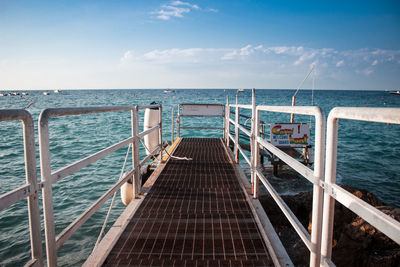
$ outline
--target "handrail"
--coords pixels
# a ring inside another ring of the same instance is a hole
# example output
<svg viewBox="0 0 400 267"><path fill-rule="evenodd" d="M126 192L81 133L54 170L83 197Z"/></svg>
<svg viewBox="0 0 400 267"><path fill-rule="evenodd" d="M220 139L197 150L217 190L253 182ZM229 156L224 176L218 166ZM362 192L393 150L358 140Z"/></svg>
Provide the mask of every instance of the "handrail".
<svg viewBox="0 0 400 267"><path fill-rule="evenodd" d="M28 204L31 251L31 259L25 266L43 266L43 257L41 233L41 229L38 189L36 165L35 148L34 125L31 114L27 110L13 109L7 109L5 110L0 110L0 121L8 121L21 120L23 124L24 153L26 184L25 185L11 191L0 196L0 211L24 199L27 199Z"/></svg>
<svg viewBox="0 0 400 267"><path fill-rule="evenodd" d="M349 107L336 107L330 111L327 122L327 135L326 158L324 202L323 228L322 235L322 256L324 260L329 262L331 260L332 248L333 224L335 204L335 199L382 232L398 244L400 244L400 223L362 200L351 194L342 188L336 185L337 153L338 137L338 125L339 119L343 119L373 122L400 124L400 108L371 108Z"/></svg>
<svg viewBox="0 0 400 267"><path fill-rule="evenodd" d="M242 154L246 162L250 165L251 171L251 181L253 188L254 199L258 197L258 182L260 179L271 195L308 248L311 252L310 261L310 266L318 266L320 263L321 247L323 188L321 187L324 168L325 122L325 118L324 114L320 108L316 107L269 106L256 106L255 101L255 91L253 88L252 97L252 105L242 105L238 104L238 99L236 96L236 104L231 104L227 103L227 109L235 108L235 120L231 119L226 113L227 128L231 122L235 127L235 136L227 135L227 144L229 144L229 138L233 140L235 160L238 164L239 152ZM286 113L291 113L315 116L315 121L316 137L314 171L308 168L267 141L260 137L260 111L264 111ZM290 166L313 184L312 234L310 235L304 227L266 179L259 168L259 157L258 157L260 146L266 149ZM250 161L242 149L239 144L239 130L243 132L250 137L251 155ZM251 124L251 131L249 131L239 123L240 109L252 109Z"/></svg>
<svg viewBox="0 0 400 267"><path fill-rule="evenodd" d="M199 129L197 130L206 129L223 130L223 134L225 138L226 132L226 112L224 104L178 104L178 112L176 121L177 123L177 134L178 138L181 137L180 130L183 129ZM207 118L218 117L223 118L223 127L193 127L181 126L181 117L183 120L183 117L209 117ZM183 109L186 107L192 107L192 110L186 111ZM214 108L214 110L206 111L210 107ZM221 110L217 109L221 107Z"/></svg>
<svg viewBox="0 0 400 267"><path fill-rule="evenodd" d="M57 251L111 196L115 192L128 180L133 178L134 197L136 197L140 190L140 167L145 161L149 159L161 150L162 136L160 132L159 137L159 145L154 151L141 162L139 162L139 145L138 140L156 130L162 131L162 107L158 104L153 105L141 106L92 107L86 108L55 108L43 110L39 117L39 141L40 157L41 175L43 187L43 203L47 261L48 266L57 266ZM52 173L51 169L49 139L49 120L53 117L70 116L94 113L117 112L119 111L131 111L132 123L132 136L71 164L60 169ZM65 178L69 175L99 160L125 146L131 143L133 144L132 163L132 170L125 175L123 179L119 181L115 184L56 237L55 233L54 216L53 212L52 184L57 182ZM160 119L157 125L145 131L138 133L138 111L147 108L158 108L160 113Z"/></svg>
<svg viewBox="0 0 400 267"><path fill-rule="evenodd" d="M256 106L256 121L255 125L259 125L260 117L259 115L260 111L264 111L295 114L307 115L311 115L315 117L315 153L314 170L313 172L302 164L283 153L281 153L270 144L260 140L259 136L256 137L255 154L258 154L259 144L277 156L313 183L312 228L310 241L312 246L309 247L310 253L310 266L320 266L321 250L322 215L323 203L323 188L319 185L323 178L324 166L325 130L325 116L323 112L319 107L295 106ZM258 193L258 179L254 179L254 196L257 197ZM256 168L258 168L258 156L256 159ZM260 131L255 131L258 136ZM293 221L291 221L292 225L294 226ZM261 172L255 172L258 174Z"/></svg>

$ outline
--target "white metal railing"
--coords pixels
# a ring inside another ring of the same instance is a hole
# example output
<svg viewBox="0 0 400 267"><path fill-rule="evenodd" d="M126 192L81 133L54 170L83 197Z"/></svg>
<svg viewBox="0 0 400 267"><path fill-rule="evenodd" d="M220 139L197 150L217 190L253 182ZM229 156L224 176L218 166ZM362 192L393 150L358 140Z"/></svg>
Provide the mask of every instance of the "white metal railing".
<svg viewBox="0 0 400 267"><path fill-rule="evenodd" d="M339 202L346 207L382 232L398 244L400 244L400 222L395 220L337 185L336 182L337 156L338 132L338 123L339 119L355 120L362 121L386 123L400 124L400 108L360 108L338 107L330 111L327 122L326 169L325 167L324 200L323 229L322 234L322 256L325 262L331 263L334 212L335 206L335 200Z"/></svg>
<svg viewBox="0 0 400 267"><path fill-rule="evenodd" d="M179 104L178 108L177 123L177 136L180 137L181 135L181 129L213 129L222 130L225 135L224 127L193 127L181 126L183 123L183 117L219 117L225 119L225 114L224 108L226 107L222 104ZM225 125L225 120L223 125Z"/></svg>
<svg viewBox="0 0 400 267"><path fill-rule="evenodd" d="M43 198L44 221L46 245L47 262L48 266L57 266L57 250L94 214L124 183L133 178L133 186L134 198L140 193L140 167L147 160L162 150L161 146L162 142L162 109L161 105L157 105L141 106L99 107L81 108L70 108L48 109L41 112L39 119L39 142L40 156L41 176L43 187L42 192ZM131 120L132 136L71 164L52 172L51 167L49 140L49 119L54 117L80 115L94 113L116 112L119 111L131 111ZM95 202L59 234L56 236L55 229L53 208L52 185L73 173L131 143L133 148L132 159L132 170L128 171L125 175ZM159 131L159 146L151 152L152 153L139 163L139 139L148 134L157 130ZM147 108L159 108L159 121L157 125L146 131L139 133L139 126L138 111Z"/></svg>
<svg viewBox="0 0 400 267"><path fill-rule="evenodd" d="M229 134L229 123L226 130L227 134L227 144L232 140L234 144L234 154L236 163L238 163L240 152L251 168L251 180L254 197L257 198L259 189L258 182L260 180L271 195L310 251L310 266L318 266L320 263L320 257L321 253L320 249L321 243L322 221L323 195L323 189L320 185L323 179L324 167L325 126L325 117L323 112L319 107L263 106L256 106L255 101L255 91L253 88L252 95L252 105L238 105L238 96L236 96L236 105L227 105L227 109L235 108L235 121L229 118L228 112L225 119L235 126L235 138ZM310 115L315 117L315 155L314 170L312 170L267 141L260 137L260 111L276 112L294 114ZM311 236L262 173L259 167L259 152L260 146L266 149L291 167L313 184L312 232ZM252 109L251 126L251 133L239 124L240 109ZM249 160L239 143L239 129L250 137L251 159Z"/></svg>
<svg viewBox="0 0 400 267"><path fill-rule="evenodd" d="M30 237L31 249L31 259L25 266L43 266L43 258L41 232L40 212L38 200L38 193L40 186L37 182L36 162L35 151L34 122L31 115L28 111L15 109L13 110L0 110L0 121L6 121L21 120L23 123L24 153L26 183L25 185L8 192L0 196L0 211L24 199L27 199L28 203Z"/></svg>

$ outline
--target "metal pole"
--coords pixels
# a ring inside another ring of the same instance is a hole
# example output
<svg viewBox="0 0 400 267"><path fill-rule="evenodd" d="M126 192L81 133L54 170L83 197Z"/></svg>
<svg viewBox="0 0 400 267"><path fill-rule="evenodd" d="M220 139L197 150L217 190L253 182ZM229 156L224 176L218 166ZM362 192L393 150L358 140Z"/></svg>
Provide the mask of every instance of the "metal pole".
<svg viewBox="0 0 400 267"><path fill-rule="evenodd" d="M29 196L28 201L28 207L30 231L31 252L32 258L38 260L39 266L43 266L43 256L41 234L41 224L40 213L37 188L38 187L37 182L36 159L35 148L34 125L33 120L31 114L27 112L29 116L23 121L24 143L25 170L26 176L26 183L31 184L35 191L34 194Z"/></svg>
<svg viewBox="0 0 400 267"><path fill-rule="evenodd" d="M319 266L321 258L321 240L322 230L323 208L323 198L324 192L322 187L318 184L313 184L313 197L312 220L311 245L310 266ZM320 112L316 114L315 119L315 154L314 171L314 175L318 180L322 181L324 176L324 162L325 140L325 115L321 109Z"/></svg>
<svg viewBox="0 0 400 267"><path fill-rule="evenodd" d="M255 159L257 156L257 154L255 154L255 146L256 148L255 141L255 119L256 107L255 94L255 90L253 87L252 92L252 110L251 125L250 142L251 160L250 164L251 172L251 184L253 185L255 177Z"/></svg>
<svg viewBox="0 0 400 267"><path fill-rule="evenodd" d="M328 115L327 128L326 160L325 181L327 183L335 184L336 182L337 151L338 129L338 119L336 118L333 119ZM333 226L334 222L335 199L330 196L327 192L324 192L323 222L322 231L322 240L321 249L323 257L330 260L332 255Z"/></svg>
<svg viewBox="0 0 400 267"><path fill-rule="evenodd" d="M139 123L138 115L139 111L138 106L134 106L136 107L131 111L132 117L132 135L133 139L132 148L132 159L133 169L135 169L135 172L133 176L132 187L133 185L133 199L137 198L140 191L140 170L139 163L140 159L139 150L139 139L138 135Z"/></svg>
<svg viewBox="0 0 400 267"><path fill-rule="evenodd" d="M172 106L172 112L171 117L172 119L171 124L172 122L171 129L171 146L174 142L174 126L175 128L174 121L174 109Z"/></svg>
<svg viewBox="0 0 400 267"><path fill-rule="evenodd" d="M163 159L163 144L162 127L162 107L160 104L159 111L159 138L160 154L160 163L162 163Z"/></svg>
<svg viewBox="0 0 400 267"><path fill-rule="evenodd" d="M230 112L229 99L229 95L227 95L227 99L226 110L225 109L226 113L226 143L227 147L229 147L230 141L230 136L229 138L230 130Z"/></svg>
<svg viewBox="0 0 400 267"><path fill-rule="evenodd" d="M293 96L292 99L292 106L295 106L296 98L296 96ZM294 123L294 113L291 113L290 122L293 123Z"/></svg>
<svg viewBox="0 0 400 267"><path fill-rule="evenodd" d="M40 160L41 176L41 180L44 185L42 190L43 198L43 206L44 220L45 234L46 244L47 266L57 266L57 256L55 234L55 229L53 207L52 191L51 168L50 158L49 143L49 135L48 122L50 114L49 110L45 110L40 114L39 121L39 138Z"/></svg>
<svg viewBox="0 0 400 267"><path fill-rule="evenodd" d="M177 133L179 139L180 137L180 123L181 125L180 118L180 106L178 106L177 119Z"/></svg>
<svg viewBox="0 0 400 267"><path fill-rule="evenodd" d="M234 149L235 163L239 163L239 152L238 148L239 142L239 114L240 110L238 106L238 92L236 95L236 101L235 118L235 140Z"/></svg>
<svg viewBox="0 0 400 267"><path fill-rule="evenodd" d="M259 145L257 141L255 141L254 154L256 155L255 160L255 165L254 167L255 171L253 185L253 190L254 198L258 198L259 190L259 181L256 170L259 168ZM259 109L258 111L257 109L255 112L255 132L257 138L259 135L260 114L260 113Z"/></svg>

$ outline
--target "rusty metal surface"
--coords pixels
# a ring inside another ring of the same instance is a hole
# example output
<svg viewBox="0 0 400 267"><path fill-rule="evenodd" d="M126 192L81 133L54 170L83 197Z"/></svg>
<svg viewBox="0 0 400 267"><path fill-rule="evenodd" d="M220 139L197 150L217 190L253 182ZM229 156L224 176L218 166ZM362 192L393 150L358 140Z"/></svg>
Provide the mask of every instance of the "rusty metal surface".
<svg viewBox="0 0 400 267"><path fill-rule="evenodd" d="M235 266L264 266L273 265L252 213L230 162L219 139L204 139L184 138L174 154L175 156L193 158L190 161L171 159L151 189L143 202L105 261L104 266Z"/></svg>

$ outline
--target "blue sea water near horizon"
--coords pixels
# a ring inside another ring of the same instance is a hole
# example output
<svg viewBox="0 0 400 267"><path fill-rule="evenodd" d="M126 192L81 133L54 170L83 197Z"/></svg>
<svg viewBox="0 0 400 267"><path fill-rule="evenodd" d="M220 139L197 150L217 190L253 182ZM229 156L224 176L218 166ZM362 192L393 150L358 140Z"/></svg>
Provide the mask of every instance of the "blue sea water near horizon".
<svg viewBox="0 0 400 267"><path fill-rule="evenodd" d="M338 182L368 190L390 206L400 207L400 125L339 120L338 166ZM137 90L66 90L48 95L42 95L43 91L26 91L29 95L19 96L0 96L0 109L8 109L27 108L34 118L35 124L36 151L38 156L37 123L40 112L46 108L107 106L146 105L154 101L163 104L163 140L171 140L171 108L175 107L175 117L178 103L226 103L226 95L233 103L237 90L209 89L183 89L170 93L165 93L161 90L135 89ZM51 167L53 171L131 136L130 112L114 112L110 113L53 118L50 122ZM126 152L124 148L57 183L53 187L56 233L59 233L103 194L118 180ZM14 205L0 212L0 266L21 266L30 259L30 249L26 200ZM330 110L335 106L378 107L400 107L400 96L392 95L384 91L300 90L297 96L297 105L315 105L321 107L327 116ZM25 183L22 129L20 122L0 122L0 195ZM58 261L60 266L73 266L82 264L93 248L106 214L110 200L58 251ZM256 104L291 106L291 100L294 90L256 90ZM270 177L277 185L279 194L292 194L309 189L299 182L302 178L285 180L278 177ZM219 130L196 131L192 130L182 130L182 136L217 137L223 136ZM264 112L260 119L268 123L289 121L289 115ZM112 212L108 227L114 222L125 207L118 198ZM251 104L251 90L246 90L239 95L239 104ZM295 121L311 123L313 131L313 119L307 116L296 116ZM192 119L184 118L185 125L192 126L199 122ZM143 125L143 111L140 123L141 130ZM37 156L38 176L39 178L39 159ZM249 168L242 164L247 174ZM200 123L209 123L203 119Z"/></svg>

